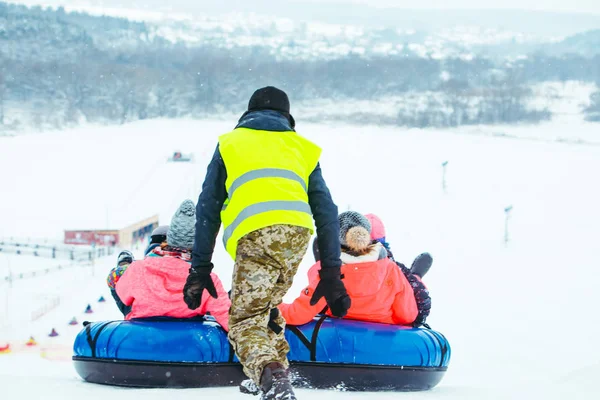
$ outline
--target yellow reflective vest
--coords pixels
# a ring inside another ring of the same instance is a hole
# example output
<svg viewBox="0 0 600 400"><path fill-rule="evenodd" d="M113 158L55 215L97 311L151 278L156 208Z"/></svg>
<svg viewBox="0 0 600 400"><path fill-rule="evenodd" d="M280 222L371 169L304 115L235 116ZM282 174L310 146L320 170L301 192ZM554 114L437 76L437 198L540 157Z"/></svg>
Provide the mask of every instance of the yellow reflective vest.
<svg viewBox="0 0 600 400"><path fill-rule="evenodd" d="M219 150L227 172L226 188L228 195L221 212L221 218L224 230L223 241L228 252L235 261L238 240L250 232L269 226L283 224L306 227L314 234L313 220L307 194L309 177L317 165L322 149L293 131L279 132L256 130L245 128L238 128L233 131L219 137Z"/></svg>

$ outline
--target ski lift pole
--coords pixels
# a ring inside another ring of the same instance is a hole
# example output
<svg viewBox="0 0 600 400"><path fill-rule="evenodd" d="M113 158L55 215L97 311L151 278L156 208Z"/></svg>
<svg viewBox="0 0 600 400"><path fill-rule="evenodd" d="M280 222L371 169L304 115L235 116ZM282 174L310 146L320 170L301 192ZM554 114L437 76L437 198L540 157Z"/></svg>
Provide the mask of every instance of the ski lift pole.
<svg viewBox="0 0 600 400"><path fill-rule="evenodd" d="M92 249L90 252L90 257L92 273L92 277L95 277L95 268L96 250L96 242L92 242Z"/></svg>
<svg viewBox="0 0 600 400"><path fill-rule="evenodd" d="M447 189L446 191L447 186L446 185L446 168L448 164L448 161L444 161L441 165L442 165L442 188L444 193L446 193Z"/></svg>
<svg viewBox="0 0 600 400"><path fill-rule="evenodd" d="M13 286L13 280L14 276L13 275L12 268L10 265L10 261L8 258L8 254L7 256L8 262L9 278L8 282L9 284L9 288L10 290Z"/></svg>
<svg viewBox="0 0 600 400"><path fill-rule="evenodd" d="M13 284L13 274L10 261L8 254L5 254L6 259L7 263L8 276L7 277L8 287L11 288L12 288Z"/></svg>
<svg viewBox="0 0 600 400"><path fill-rule="evenodd" d="M505 213L505 224L504 241L505 247L508 243L509 241L509 230L508 225L511 211L513 208L512 204L504 209Z"/></svg>
<svg viewBox="0 0 600 400"><path fill-rule="evenodd" d="M7 284L8 286L5 291L6 296L5 299L4 314L1 319L4 320L0 324L0 333L4 333L1 331L8 331L10 328L10 301L12 292L13 282L13 275L8 254L5 254L7 262L8 268L8 275Z"/></svg>

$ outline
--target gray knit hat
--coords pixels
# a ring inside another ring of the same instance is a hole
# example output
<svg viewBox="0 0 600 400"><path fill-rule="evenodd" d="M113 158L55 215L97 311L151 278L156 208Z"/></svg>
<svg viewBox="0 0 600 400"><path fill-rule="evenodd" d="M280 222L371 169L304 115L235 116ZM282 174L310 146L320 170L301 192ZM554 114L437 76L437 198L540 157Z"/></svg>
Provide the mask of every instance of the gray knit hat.
<svg viewBox="0 0 600 400"><path fill-rule="evenodd" d="M371 242L370 235L371 229L371 225L368 219L363 215L354 211L348 211L341 213L338 217L340 228L340 244L354 250L359 251L367 248Z"/></svg>
<svg viewBox="0 0 600 400"><path fill-rule="evenodd" d="M172 218L167 235L167 242L169 246L175 247L179 247L192 250L194 242L196 217L195 212L195 206L192 200L185 200Z"/></svg>

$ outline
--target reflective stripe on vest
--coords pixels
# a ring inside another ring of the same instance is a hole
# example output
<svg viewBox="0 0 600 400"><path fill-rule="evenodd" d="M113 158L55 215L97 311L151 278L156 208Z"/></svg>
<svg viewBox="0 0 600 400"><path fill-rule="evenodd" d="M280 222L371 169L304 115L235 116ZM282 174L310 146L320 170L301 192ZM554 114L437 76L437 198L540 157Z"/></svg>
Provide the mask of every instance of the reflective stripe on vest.
<svg viewBox="0 0 600 400"><path fill-rule="evenodd" d="M254 170L243 174L234 181L228 191L228 197L231 202L233 194L239 187L248 182L256 179L265 178L283 178L293 180L297 182L301 185L305 192L307 191L307 186L303 178L294 172L289 170L274 168L264 168L262 169Z"/></svg>
<svg viewBox="0 0 600 400"><path fill-rule="evenodd" d="M242 222L251 217L258 214L270 211L295 211L307 213L312 216L312 212L309 204L301 201L270 201L266 202L263 202L250 205L242 210L236 217L232 223L224 230L223 237L223 242L225 246L233 234L235 230Z"/></svg>

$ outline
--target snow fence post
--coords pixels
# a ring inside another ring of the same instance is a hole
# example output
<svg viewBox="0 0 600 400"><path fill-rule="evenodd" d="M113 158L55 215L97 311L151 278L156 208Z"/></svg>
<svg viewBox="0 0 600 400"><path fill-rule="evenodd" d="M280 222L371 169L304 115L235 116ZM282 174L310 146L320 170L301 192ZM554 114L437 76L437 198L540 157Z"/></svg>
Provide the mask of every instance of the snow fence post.
<svg viewBox="0 0 600 400"><path fill-rule="evenodd" d="M8 288L4 290L6 295L5 298L4 312L3 316L1 311L0 313L0 334L10 331L11 327L9 322L10 320L10 314L11 310L10 305L13 283L13 273L11 268L10 261L8 254L6 254L6 259L8 266L8 275L7 279L8 283ZM8 338L5 339L8 341ZM8 346L8 343L5 344Z"/></svg>
<svg viewBox="0 0 600 400"><path fill-rule="evenodd" d="M509 235L508 222L510 218L510 213L513 207L512 204L504 209L505 213L505 223L504 242L505 246L508 244L509 240Z"/></svg>
<svg viewBox="0 0 600 400"><path fill-rule="evenodd" d="M95 261L97 257L97 249L96 244L94 241L91 245L91 249L89 251L88 256L88 260L90 264L91 269L91 273L94 278L95 274ZM99 247L100 250L103 247Z"/></svg>
<svg viewBox="0 0 600 400"><path fill-rule="evenodd" d="M13 272L11 266L10 258L9 258L8 254L5 254L6 258L8 273L7 282L8 280L8 287L11 288L13 287L13 281L14 277L13 276ZM7 292L7 302L8 300L8 290Z"/></svg>
<svg viewBox="0 0 600 400"><path fill-rule="evenodd" d="M448 161L444 161L441 165L442 165L442 188L444 193L447 193L446 178L446 168L448 164Z"/></svg>

